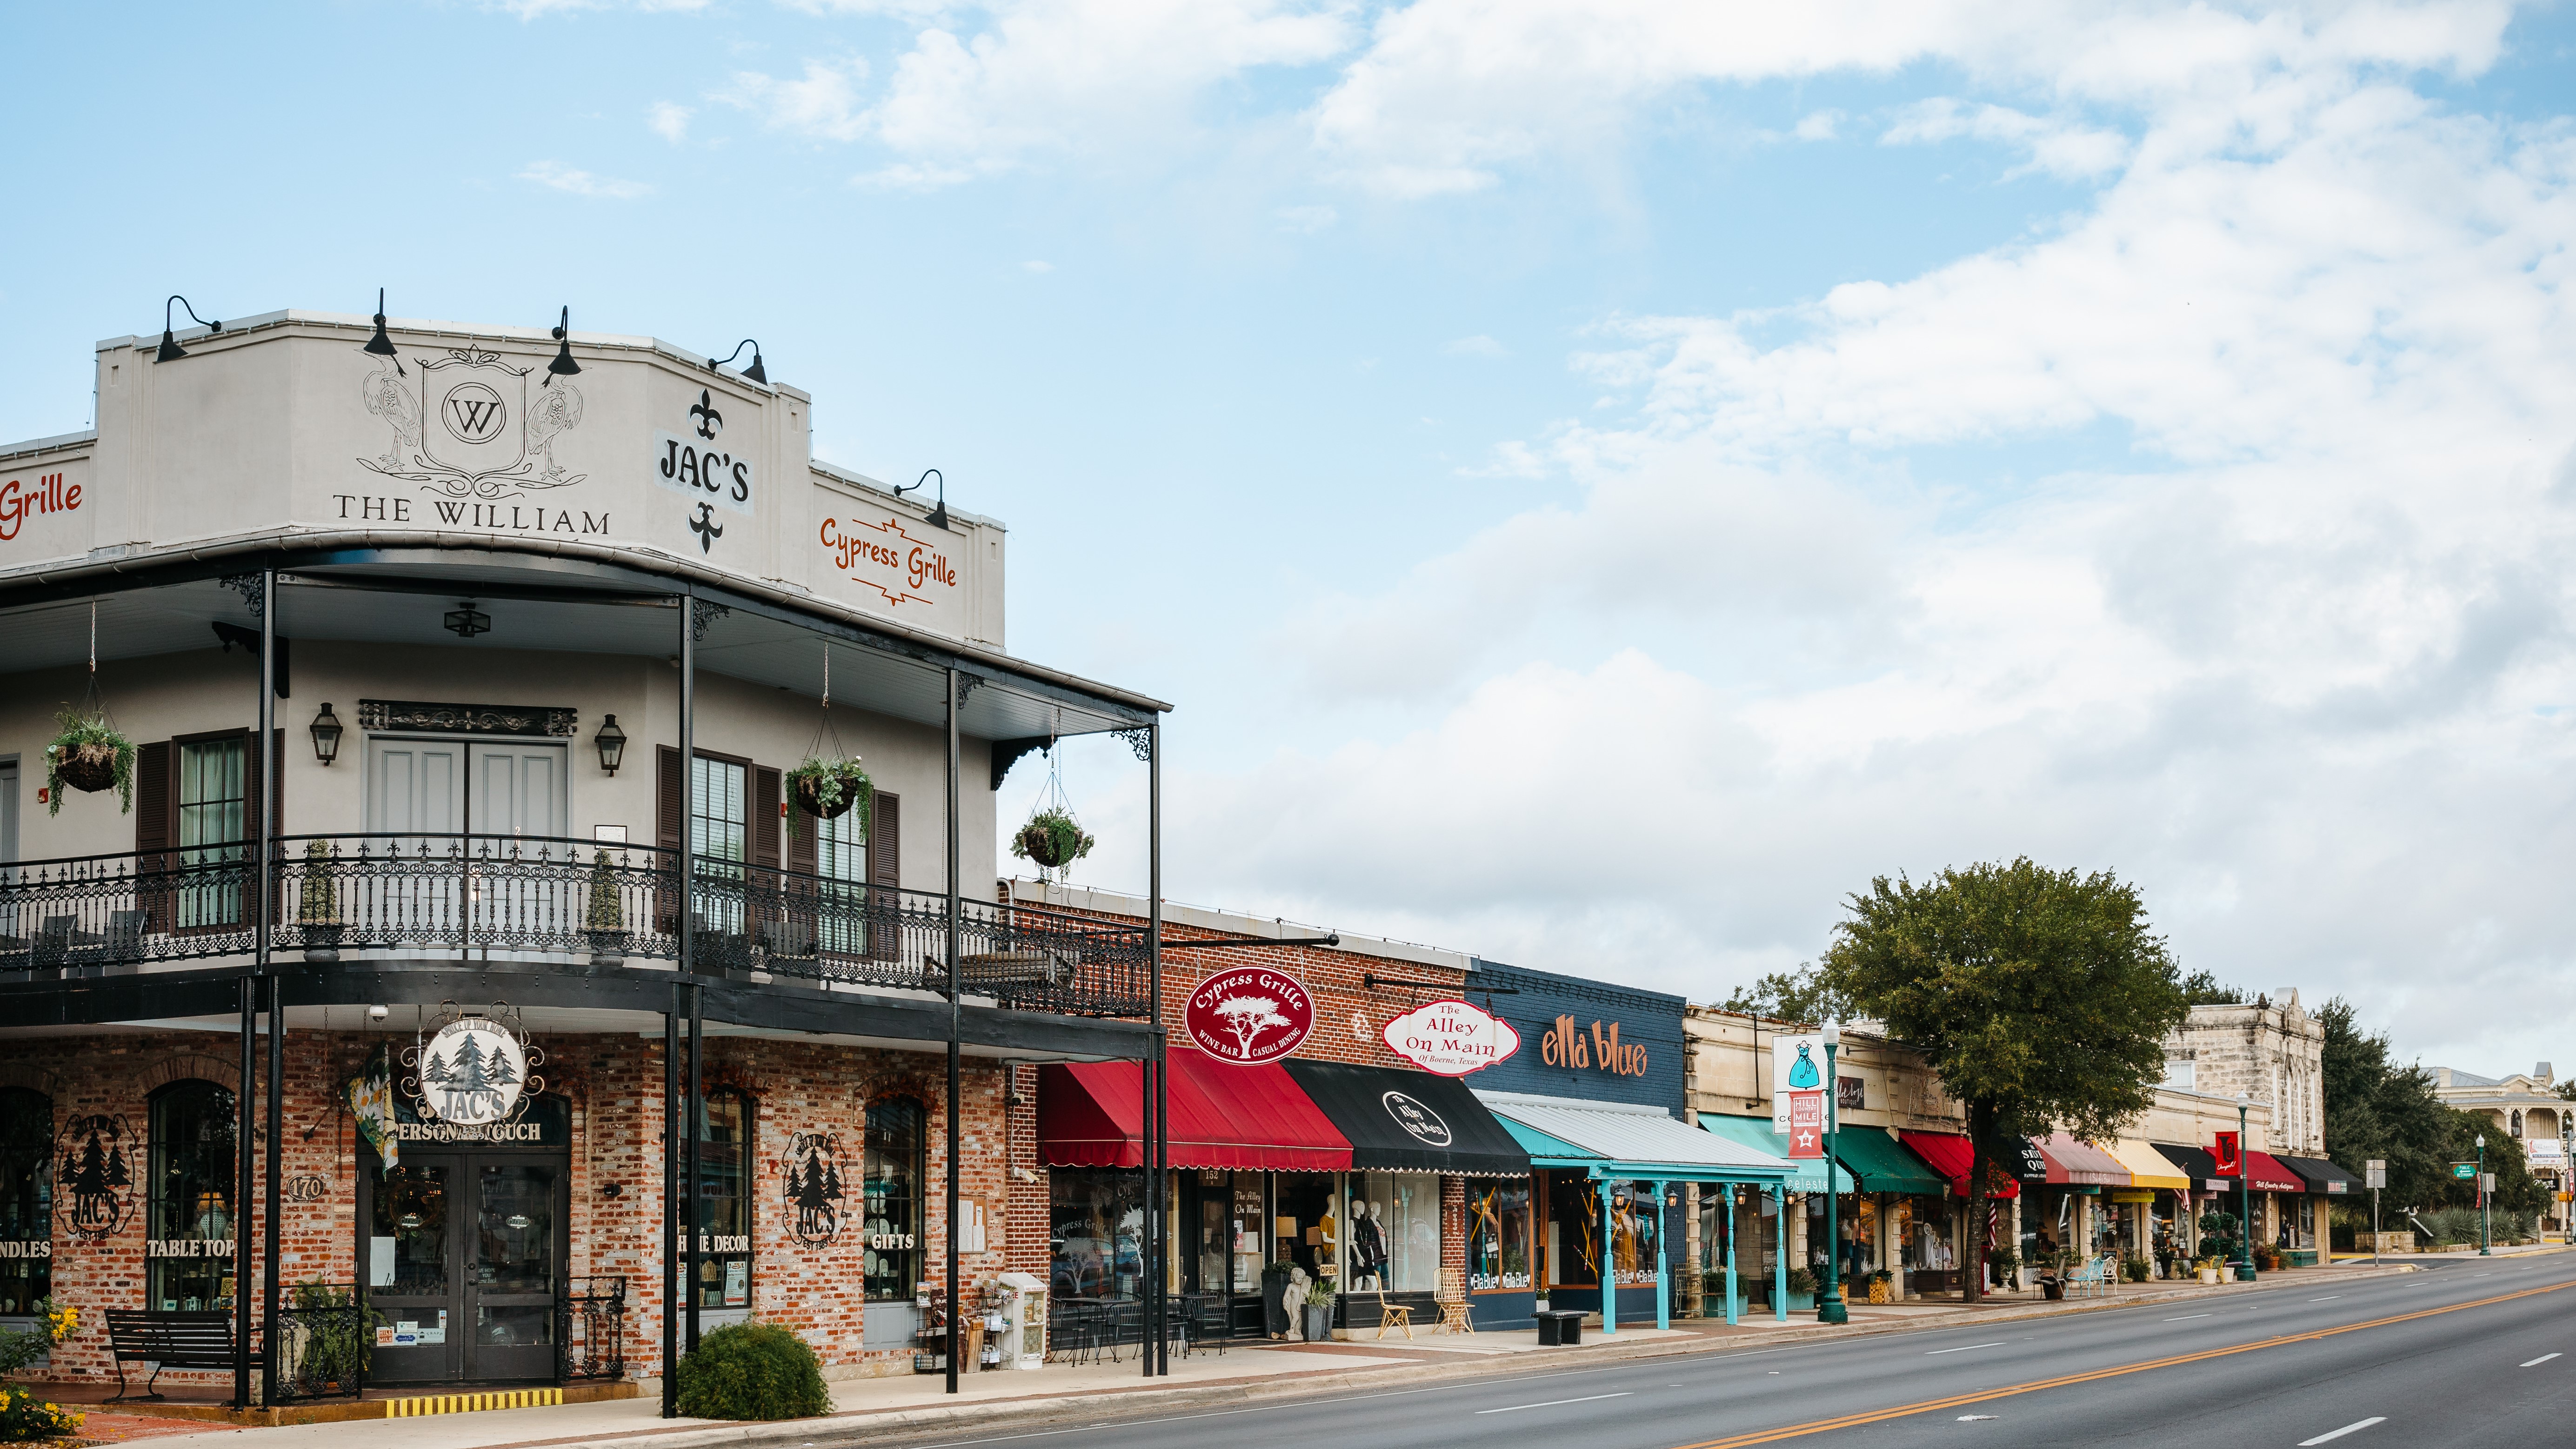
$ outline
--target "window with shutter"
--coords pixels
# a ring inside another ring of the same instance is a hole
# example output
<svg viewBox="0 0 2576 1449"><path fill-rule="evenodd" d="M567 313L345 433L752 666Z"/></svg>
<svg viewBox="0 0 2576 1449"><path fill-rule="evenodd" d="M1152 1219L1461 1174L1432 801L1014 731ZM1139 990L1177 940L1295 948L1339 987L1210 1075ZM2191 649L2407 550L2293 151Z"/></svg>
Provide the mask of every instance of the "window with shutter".
<svg viewBox="0 0 2576 1449"><path fill-rule="evenodd" d="M872 793L864 848L871 899L867 915L871 926L868 954L879 959L897 959L902 904L899 897L900 797L880 791Z"/></svg>
<svg viewBox="0 0 2576 1449"><path fill-rule="evenodd" d="M171 866L173 796L171 774L172 743L157 740L138 747L134 773L136 841L139 906L146 912L146 931L153 934L167 933L172 928L172 902L166 875Z"/></svg>

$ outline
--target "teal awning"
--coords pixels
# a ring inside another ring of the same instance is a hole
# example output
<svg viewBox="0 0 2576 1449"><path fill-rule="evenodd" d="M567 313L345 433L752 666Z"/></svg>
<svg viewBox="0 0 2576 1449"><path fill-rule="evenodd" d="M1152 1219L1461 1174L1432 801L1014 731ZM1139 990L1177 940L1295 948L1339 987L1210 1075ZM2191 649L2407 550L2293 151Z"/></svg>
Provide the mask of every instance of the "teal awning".
<svg viewBox="0 0 2576 1449"><path fill-rule="evenodd" d="M1749 1147L1738 1139L1707 1132L1656 1108L1631 1104L1482 1091L1475 1093L1539 1167L1583 1170L1596 1178L1677 1182L1745 1182L1767 1184L1779 1181L1792 1167L1769 1146Z"/></svg>
<svg viewBox="0 0 2576 1449"><path fill-rule="evenodd" d="M1884 1130L1876 1127L1851 1127L1836 1133L1835 1152L1838 1161L1860 1182L1862 1192L1941 1196L1948 1189L1949 1181Z"/></svg>
<svg viewBox="0 0 2576 1449"><path fill-rule="evenodd" d="M1782 1156L1786 1150L1786 1139L1773 1134L1771 1118L1740 1117L1701 1113L1698 1120L1703 1128L1740 1145L1775 1156ZM1817 1193L1827 1190L1823 1159L1786 1159L1792 1163L1792 1174L1783 1180L1784 1187L1791 1192ZM1833 1190L1839 1194L1858 1191L1850 1174L1838 1168L1833 1173Z"/></svg>

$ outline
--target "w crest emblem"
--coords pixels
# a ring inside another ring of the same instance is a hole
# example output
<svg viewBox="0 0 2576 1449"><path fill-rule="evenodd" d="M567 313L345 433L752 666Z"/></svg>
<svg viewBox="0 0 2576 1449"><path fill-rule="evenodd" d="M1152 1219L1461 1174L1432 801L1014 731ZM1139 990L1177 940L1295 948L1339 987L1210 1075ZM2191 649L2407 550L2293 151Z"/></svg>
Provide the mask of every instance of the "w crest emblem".
<svg viewBox="0 0 2576 1449"><path fill-rule="evenodd" d="M584 479L554 461L555 443L580 422L582 399L567 381L531 405L527 380L533 369L479 348L467 347L421 362L416 383L408 386L399 374L381 368L366 378L365 406L393 428L393 442L383 456L358 461L380 474L420 482L450 497L500 498L514 491L563 487Z"/></svg>

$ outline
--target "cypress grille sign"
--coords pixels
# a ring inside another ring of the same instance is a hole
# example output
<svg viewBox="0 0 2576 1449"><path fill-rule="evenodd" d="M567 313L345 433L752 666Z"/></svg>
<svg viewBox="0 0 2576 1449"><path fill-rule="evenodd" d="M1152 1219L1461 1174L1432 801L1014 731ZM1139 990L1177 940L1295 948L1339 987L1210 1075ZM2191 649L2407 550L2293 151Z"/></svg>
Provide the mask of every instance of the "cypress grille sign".
<svg viewBox="0 0 2576 1449"><path fill-rule="evenodd" d="M1314 1019L1313 997L1296 977L1267 968L1239 968L1210 975L1188 999L1183 1024L1193 1043L1215 1060L1238 1065L1263 1064L1288 1055L1310 1035Z"/></svg>

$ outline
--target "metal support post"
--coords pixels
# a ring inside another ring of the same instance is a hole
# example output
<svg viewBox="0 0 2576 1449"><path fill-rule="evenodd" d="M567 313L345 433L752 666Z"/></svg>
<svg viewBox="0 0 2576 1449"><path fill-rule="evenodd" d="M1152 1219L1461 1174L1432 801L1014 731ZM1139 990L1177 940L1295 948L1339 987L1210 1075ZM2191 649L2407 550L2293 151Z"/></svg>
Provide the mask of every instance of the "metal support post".
<svg viewBox="0 0 2576 1449"><path fill-rule="evenodd" d="M958 671L951 665L945 676L946 766L946 879L947 883L945 953L949 1010L946 1070L946 1229L944 1235L949 1338L946 1356L945 1393L959 1393L960 1358L965 1340L962 1322L966 1309L960 1276L959 1223L960 1206L961 1010L962 993L961 940L960 753Z"/></svg>
<svg viewBox="0 0 2576 1449"><path fill-rule="evenodd" d="M682 1117L684 1180L682 1200L686 1211L686 1249L683 1285L685 1300L685 1350L693 1353L700 1343L706 1222L702 1151L704 1104L703 1048L703 982L691 981L687 987L689 1006L686 1094Z"/></svg>
<svg viewBox="0 0 2576 1449"><path fill-rule="evenodd" d="M679 1030L681 985L674 983L666 1006L663 1048L664 1078L662 1097L663 1154L661 1316L661 1417L677 1418L678 1300L679 1295L677 1241L679 1184L677 1127L680 1047Z"/></svg>
<svg viewBox="0 0 2576 1449"><path fill-rule="evenodd" d="M261 783L254 809L256 858L255 969L268 985L268 1040L264 1124L266 1138L261 1267L263 1343L261 1404L277 1403L277 1359L279 1346L282 1135L283 1008L281 984L273 972L273 924L277 899L276 800L281 789L282 753L274 748L275 720L276 569L261 571L261 636L257 725L252 749L263 763L253 776ZM236 1289L246 1285L245 1261L236 1258Z"/></svg>
<svg viewBox="0 0 2576 1449"><path fill-rule="evenodd" d="M1168 1174L1168 1051L1162 1025L1160 934L1161 916L1161 781L1160 723L1158 716L1147 728L1149 805L1149 892L1147 934L1150 1015L1153 1057L1152 1162L1154 1183L1151 1210L1156 1228L1153 1300L1161 1312L1168 1312L1164 1292L1168 1277L1169 1227L1165 1221ZM1169 1376L1168 1335L1157 1321L1152 1359L1157 1375Z"/></svg>
<svg viewBox="0 0 2576 1449"><path fill-rule="evenodd" d="M236 1099L237 1130L235 1191L233 1201L233 1301L235 1316L233 1405L237 1410L251 1408L251 1356L252 1326L251 1299L244 1271L249 1259L249 1229L254 1178L255 1117L252 1108L256 1077L256 1022L258 981L255 976L244 976L239 983L239 1089Z"/></svg>
<svg viewBox="0 0 2576 1449"><path fill-rule="evenodd" d="M1788 1317L1787 1301L1787 1276L1790 1237L1787 1204L1788 1196L1784 1185L1774 1185L1771 1190L1775 1206L1776 1232L1778 1243L1775 1259L1773 1298L1776 1320L1785 1323Z"/></svg>
<svg viewBox="0 0 2576 1449"><path fill-rule="evenodd" d="M1824 1158L1824 1189L1827 1201L1825 1257L1826 1267L1817 1309L1817 1322L1832 1325L1848 1323L1848 1312L1840 1286L1841 1250L1838 1228L1838 1194L1835 1181L1836 1165L1835 1150L1838 1125L1838 1082L1836 1072L1839 1032L1838 1024L1828 1023L1824 1035L1826 1062L1826 1134Z"/></svg>
<svg viewBox="0 0 2576 1449"><path fill-rule="evenodd" d="M1601 1210L1601 1227L1599 1273L1601 1299L1602 1331L1605 1338L1616 1336L1617 1318L1613 1197L1614 1183L1605 1177L1598 1182Z"/></svg>
<svg viewBox="0 0 2576 1449"><path fill-rule="evenodd" d="M2253 1225L2250 1209L2250 1157L2248 1153L2247 1116L2248 1106L2244 1094L2239 1095L2240 1129L2237 1147L2239 1159L2240 1201L2240 1241L2243 1257L2243 1273L2249 1280L2255 1276L2252 1247Z"/></svg>
<svg viewBox="0 0 2576 1449"><path fill-rule="evenodd" d="M1725 1242L1724 1262L1725 1320L1731 1327L1741 1322L1741 1308L1737 1258L1736 1189L1734 1183L1721 1184L1720 1210Z"/></svg>
<svg viewBox="0 0 2576 1449"><path fill-rule="evenodd" d="M1661 1180L1654 1180L1649 1183L1654 1195L1654 1221L1657 1227L1655 1260L1656 1270L1656 1325L1659 1331L1670 1328L1668 1273L1668 1248L1664 1198L1667 1184Z"/></svg>

